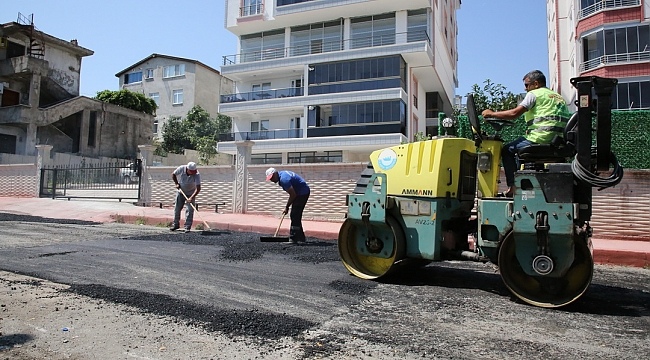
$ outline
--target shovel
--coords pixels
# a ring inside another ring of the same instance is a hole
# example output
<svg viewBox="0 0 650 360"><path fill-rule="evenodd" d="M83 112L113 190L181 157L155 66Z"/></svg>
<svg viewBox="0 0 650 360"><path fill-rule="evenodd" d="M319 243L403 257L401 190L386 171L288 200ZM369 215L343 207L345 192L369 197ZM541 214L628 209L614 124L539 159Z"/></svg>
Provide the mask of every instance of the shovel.
<svg viewBox="0 0 650 360"><path fill-rule="evenodd" d="M287 242L289 239L289 237L278 237L277 235L281 226L283 220L286 214L287 213L283 213L278 226L273 237L268 236L264 236L260 237L260 241L263 242Z"/></svg>
<svg viewBox="0 0 650 360"><path fill-rule="evenodd" d="M207 230L202 230L201 235L204 235L219 234L220 232L212 230L209 225L200 215L198 211L191 201L189 201L189 199L184 193L181 189L178 189L178 192L180 192L186 200L187 204L191 206L195 213L203 223Z"/></svg>

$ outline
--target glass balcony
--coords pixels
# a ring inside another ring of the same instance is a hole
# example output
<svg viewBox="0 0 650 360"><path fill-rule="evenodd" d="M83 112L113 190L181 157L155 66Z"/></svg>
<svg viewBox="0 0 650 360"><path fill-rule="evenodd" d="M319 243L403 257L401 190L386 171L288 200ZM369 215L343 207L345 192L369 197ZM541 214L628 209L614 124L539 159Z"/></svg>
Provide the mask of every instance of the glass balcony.
<svg viewBox="0 0 650 360"><path fill-rule="evenodd" d="M221 142L232 141L257 140L280 139L301 138L303 133L303 129L281 129L277 130L266 130L260 131L238 132L233 133L219 134L218 139Z"/></svg>
<svg viewBox="0 0 650 360"><path fill-rule="evenodd" d="M249 101L262 100L283 98L290 97L303 96L303 88L295 87L290 88L268 90L265 90L250 92L239 93L227 95L221 95L220 99L221 103L232 103L236 102Z"/></svg>
<svg viewBox="0 0 650 360"><path fill-rule="evenodd" d="M308 44L303 43L288 47L282 48L277 48L246 52L239 54L223 56L223 66L238 64L283 58L288 57L341 51L347 49L354 49L374 47L423 41L425 41L431 45L431 40L427 32L422 30L417 30L404 33L400 33L388 35L377 34L372 36L360 37L356 37L346 41L340 40L336 41L312 42Z"/></svg>

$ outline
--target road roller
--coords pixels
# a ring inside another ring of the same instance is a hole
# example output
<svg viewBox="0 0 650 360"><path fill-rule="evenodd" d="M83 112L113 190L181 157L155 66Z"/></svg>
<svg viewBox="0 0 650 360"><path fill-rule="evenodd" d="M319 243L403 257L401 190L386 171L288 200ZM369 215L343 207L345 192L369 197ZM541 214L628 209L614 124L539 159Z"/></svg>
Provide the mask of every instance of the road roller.
<svg viewBox="0 0 650 360"><path fill-rule="evenodd" d="M471 94L467 101L467 114L473 133L473 139L458 137L453 130L429 140L403 144L374 151L353 192L346 197L347 213L338 236L338 249L343 264L350 273L362 279L378 279L407 268L418 268L435 261L462 260L488 262L497 264L504 284L513 295L531 305L548 308L556 308L570 304L582 296L591 284L594 264L591 240L592 190L615 186L623 178L623 171L611 149L611 94L618 80L602 77L579 77L570 79L577 92L577 111L569 120L562 136L557 136L551 144L534 144L517 152L520 167L515 176L516 191L512 198L498 194L501 152L503 144L499 132L509 122L499 121L483 121L495 128L489 136L483 129ZM603 172L611 174L607 177L600 177Z"/></svg>

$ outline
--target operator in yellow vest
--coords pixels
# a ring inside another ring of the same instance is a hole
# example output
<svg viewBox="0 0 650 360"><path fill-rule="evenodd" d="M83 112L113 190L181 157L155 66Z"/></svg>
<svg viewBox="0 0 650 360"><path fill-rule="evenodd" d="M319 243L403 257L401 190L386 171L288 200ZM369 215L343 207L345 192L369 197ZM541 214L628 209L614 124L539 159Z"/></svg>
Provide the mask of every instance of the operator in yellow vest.
<svg viewBox="0 0 650 360"><path fill-rule="evenodd" d="M524 114L527 127L526 135L504 145L502 151L502 159L508 190L503 194L507 197L512 197L515 191L514 178L514 173L520 166L516 157L517 151L521 148L534 144L549 144L556 135L563 136L564 129L571 115L564 100L561 95L547 88L545 75L540 70L533 70L524 76L523 80L527 94L518 106L512 109L497 112L487 109L481 113L485 119L514 120Z"/></svg>

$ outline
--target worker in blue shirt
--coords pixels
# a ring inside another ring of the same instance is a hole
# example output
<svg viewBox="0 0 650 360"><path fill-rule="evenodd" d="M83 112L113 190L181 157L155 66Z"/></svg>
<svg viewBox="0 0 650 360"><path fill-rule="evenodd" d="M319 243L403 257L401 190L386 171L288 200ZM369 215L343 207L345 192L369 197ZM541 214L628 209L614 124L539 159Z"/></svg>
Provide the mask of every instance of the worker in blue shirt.
<svg viewBox="0 0 650 360"><path fill-rule="evenodd" d="M297 174L291 171L283 170L279 171L272 167L266 170L266 180L278 183L289 196L286 206L282 214L286 215L291 208L290 217L291 221L289 242L294 243L301 242L305 242L306 240L302 225L302 220L303 212L310 194L310 188L304 179Z"/></svg>

